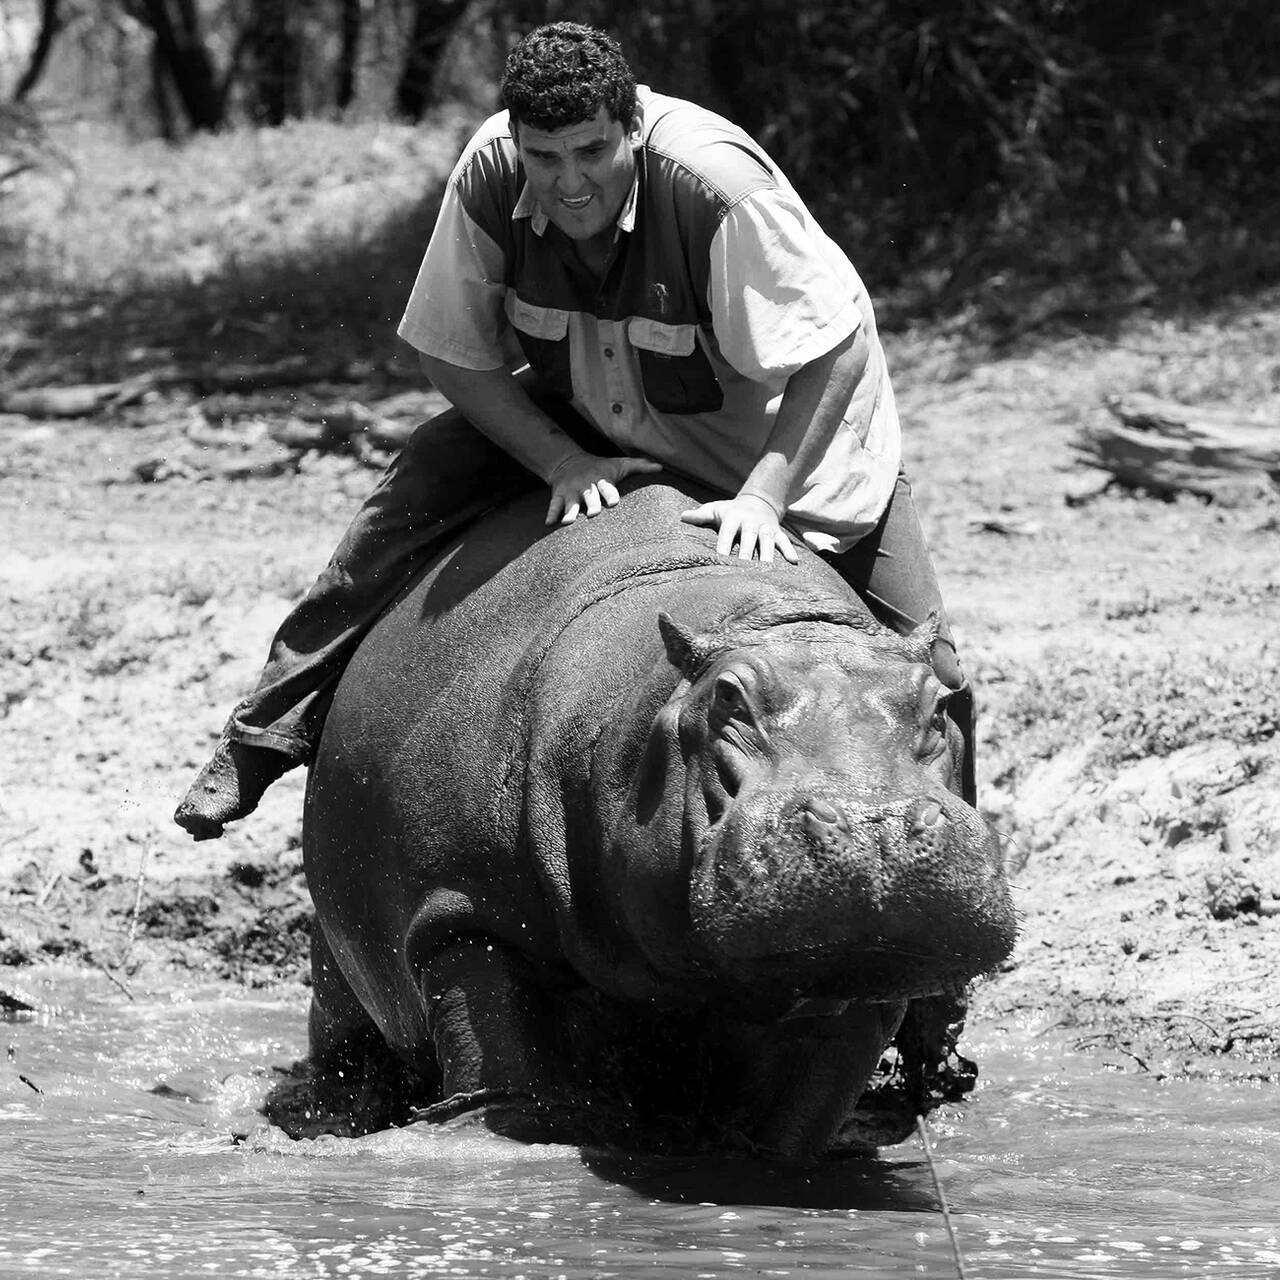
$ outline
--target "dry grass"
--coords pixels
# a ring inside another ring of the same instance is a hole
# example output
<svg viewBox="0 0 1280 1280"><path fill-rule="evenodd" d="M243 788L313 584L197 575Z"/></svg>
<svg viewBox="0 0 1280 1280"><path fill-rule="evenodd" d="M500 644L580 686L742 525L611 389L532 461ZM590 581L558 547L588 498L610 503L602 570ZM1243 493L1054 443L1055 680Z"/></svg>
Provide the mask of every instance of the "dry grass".
<svg viewBox="0 0 1280 1280"><path fill-rule="evenodd" d="M238 359L307 352L357 357L386 348L430 229L441 189L467 125L446 117L429 129L383 124L347 125L308 121L277 130L246 130L194 138L181 146L128 141L104 126L79 124L55 138L73 166L33 172L11 184L2 198L8 242L0 246L4 273L14 284L0 303L0 358L20 381L68 381L117 377L169 357Z"/></svg>

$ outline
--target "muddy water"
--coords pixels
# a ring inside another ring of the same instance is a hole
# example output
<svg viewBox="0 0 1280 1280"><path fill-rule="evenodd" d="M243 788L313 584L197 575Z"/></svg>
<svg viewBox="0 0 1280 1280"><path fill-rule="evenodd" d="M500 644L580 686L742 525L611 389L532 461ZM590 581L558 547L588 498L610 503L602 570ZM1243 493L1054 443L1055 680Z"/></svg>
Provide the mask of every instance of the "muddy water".
<svg viewBox="0 0 1280 1280"><path fill-rule="evenodd" d="M957 1273L932 1181L918 1142L806 1176L733 1163L588 1162L572 1147L519 1147L498 1137L417 1128L350 1141L291 1142L255 1114L273 1070L302 1054L304 994L230 1001L197 988L127 1001L111 988L62 980L34 987L64 1011L0 1023L7 1059L0 1071L0 1276L147 1277L547 1277L890 1276L954 1277ZM932 1131L939 1172L970 1280L1010 1277L1280 1277L1280 1112L1259 1087L1217 1082L1163 1085L1136 1071L1115 1072L1053 1039L993 1028L969 1043L983 1065L983 1084L969 1104L934 1117Z"/></svg>

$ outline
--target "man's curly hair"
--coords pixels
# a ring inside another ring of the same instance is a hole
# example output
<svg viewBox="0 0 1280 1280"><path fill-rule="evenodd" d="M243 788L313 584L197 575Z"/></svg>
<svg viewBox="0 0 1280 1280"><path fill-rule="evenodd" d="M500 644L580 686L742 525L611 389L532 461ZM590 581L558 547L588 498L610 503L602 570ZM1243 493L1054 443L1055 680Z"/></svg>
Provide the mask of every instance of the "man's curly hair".
<svg viewBox="0 0 1280 1280"><path fill-rule="evenodd" d="M513 122L548 132L593 120L602 105L612 119L629 125L636 111L636 87L633 73L616 41L600 30L574 22L556 22L531 30L513 49L507 59L501 87L502 100Z"/></svg>

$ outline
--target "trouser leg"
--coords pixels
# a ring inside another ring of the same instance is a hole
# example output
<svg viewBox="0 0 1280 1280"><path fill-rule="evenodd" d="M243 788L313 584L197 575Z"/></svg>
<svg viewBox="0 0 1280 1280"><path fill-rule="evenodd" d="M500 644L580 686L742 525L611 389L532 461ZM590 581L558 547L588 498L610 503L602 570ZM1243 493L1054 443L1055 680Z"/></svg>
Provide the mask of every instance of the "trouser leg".
<svg viewBox="0 0 1280 1280"><path fill-rule="evenodd" d="M359 642L419 568L454 534L490 507L536 485L538 480L468 423L457 411L451 410L418 427L352 521L331 560L302 601L284 619L271 643L268 659L255 688L233 711L219 745L178 806L174 820L197 839L218 838L225 824L253 811L265 790L286 770L312 758L336 684ZM567 405L535 395L539 404L587 449L599 439Z"/></svg>
<svg viewBox="0 0 1280 1280"><path fill-rule="evenodd" d="M488 508L538 483L533 476L473 427L453 409L418 427L353 519L327 566L302 600L282 622L271 643L267 662L253 691L232 711L227 736L246 744L272 749L300 762L311 759L334 688L357 645L411 577L444 542Z"/></svg>
<svg viewBox="0 0 1280 1280"><path fill-rule="evenodd" d="M889 505L874 531L845 551L829 558L842 578L859 593L880 621L899 634L906 634L937 613L939 635L932 654L934 669L940 681L954 691L948 710L963 738L962 792L967 803L976 804L976 774L974 764L975 713L972 690L962 670L954 637L906 474L900 473Z"/></svg>

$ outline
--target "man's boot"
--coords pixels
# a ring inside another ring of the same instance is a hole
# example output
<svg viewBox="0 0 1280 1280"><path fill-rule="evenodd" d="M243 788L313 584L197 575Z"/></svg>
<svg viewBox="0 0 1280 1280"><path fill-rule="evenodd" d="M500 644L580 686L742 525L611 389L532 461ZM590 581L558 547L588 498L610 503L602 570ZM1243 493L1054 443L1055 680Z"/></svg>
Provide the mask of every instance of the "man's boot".
<svg viewBox="0 0 1280 1280"><path fill-rule="evenodd" d="M202 769L174 813L174 821L198 841L222 837L225 824L243 817L253 811L270 785L301 761L281 752L266 747L250 745L224 735L207 764Z"/></svg>

